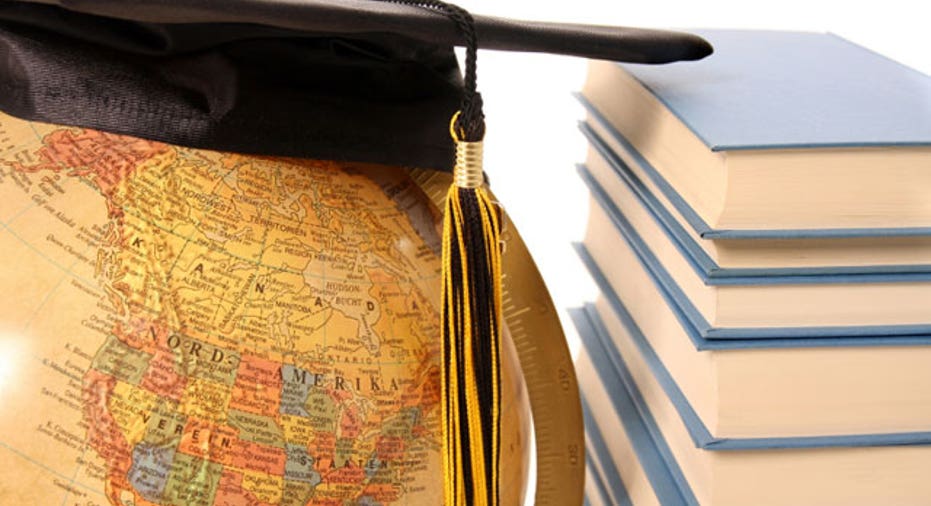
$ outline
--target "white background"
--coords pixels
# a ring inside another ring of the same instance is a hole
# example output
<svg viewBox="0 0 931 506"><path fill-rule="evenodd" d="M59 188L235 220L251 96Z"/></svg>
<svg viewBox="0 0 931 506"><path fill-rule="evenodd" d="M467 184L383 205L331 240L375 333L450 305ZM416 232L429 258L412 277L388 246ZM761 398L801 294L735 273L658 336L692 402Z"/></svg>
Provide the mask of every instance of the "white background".
<svg viewBox="0 0 931 506"><path fill-rule="evenodd" d="M583 114L570 94L580 88L585 76L584 60L540 54L515 54L481 51L478 62L479 88L485 97L488 132L486 139L486 167L493 189L510 214L533 253L561 315L571 348L578 350L578 338L564 310L594 299L596 290L569 244L582 238L588 210L588 196L574 168L585 156L585 143L575 126ZM719 0L631 1L578 0L555 2L540 0L462 0L455 2L477 14L539 20L657 28L743 28L832 32L931 75L931 28L926 11L931 2L914 0L860 1L784 0L777 2ZM931 96L927 107L931 115Z"/></svg>

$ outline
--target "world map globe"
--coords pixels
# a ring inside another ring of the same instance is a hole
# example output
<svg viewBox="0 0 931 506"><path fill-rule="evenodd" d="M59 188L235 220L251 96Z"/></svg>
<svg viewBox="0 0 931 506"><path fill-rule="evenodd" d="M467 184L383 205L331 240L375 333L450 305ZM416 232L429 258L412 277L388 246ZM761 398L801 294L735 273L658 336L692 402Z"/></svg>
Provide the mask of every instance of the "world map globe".
<svg viewBox="0 0 931 506"><path fill-rule="evenodd" d="M439 214L404 169L348 163L249 156L192 149L87 129L43 124L0 115L0 504L87 506L380 505L442 505L442 454L439 415ZM526 483L529 415L526 392L512 345L505 343L502 387L501 504L521 504Z"/></svg>

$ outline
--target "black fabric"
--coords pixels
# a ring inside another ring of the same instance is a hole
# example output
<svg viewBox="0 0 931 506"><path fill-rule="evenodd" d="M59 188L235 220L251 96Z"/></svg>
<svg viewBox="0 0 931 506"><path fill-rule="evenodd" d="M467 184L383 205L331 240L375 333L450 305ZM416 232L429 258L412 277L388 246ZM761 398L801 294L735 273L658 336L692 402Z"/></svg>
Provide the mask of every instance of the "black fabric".
<svg viewBox="0 0 931 506"><path fill-rule="evenodd" d="M371 162L449 170L453 161L453 144L448 133L449 119L459 106L463 86L452 47L461 35L446 17L425 9L370 0L219 0L8 0L0 3L0 110L27 119L93 128L195 147L249 153ZM477 17L475 22L481 47L545 50L646 62L699 58L711 52L706 42L694 36L659 31L533 23Z"/></svg>
<svg viewBox="0 0 931 506"><path fill-rule="evenodd" d="M363 40L323 34L297 33L271 27L216 25L209 28L190 25L144 25L107 20L45 6L29 6L46 10L42 15L12 16L8 9L0 9L0 110L22 118L108 130L187 146L251 153L361 161L436 168L451 167L454 149L448 133L448 121L459 105L461 86L456 58L451 47L432 45L389 34L369 34Z"/></svg>
<svg viewBox="0 0 931 506"><path fill-rule="evenodd" d="M451 20L437 12L388 0L7 0L7 2L58 5L79 12L147 23L246 23L285 28L298 31L327 32L348 34L395 33L427 43L452 46L464 44L462 34ZM623 27L528 21L473 15L480 48L530 52L544 52L637 63L666 63L674 61L700 59L712 52L710 43L695 35L672 31Z"/></svg>

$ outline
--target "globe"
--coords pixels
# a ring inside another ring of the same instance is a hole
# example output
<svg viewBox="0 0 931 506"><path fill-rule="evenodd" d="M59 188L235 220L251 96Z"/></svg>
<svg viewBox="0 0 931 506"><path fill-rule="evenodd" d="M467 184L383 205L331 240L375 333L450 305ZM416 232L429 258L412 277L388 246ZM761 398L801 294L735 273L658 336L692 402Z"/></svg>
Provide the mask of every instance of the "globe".
<svg viewBox="0 0 931 506"><path fill-rule="evenodd" d="M438 213L404 169L348 163L249 156L192 149L92 130L36 123L0 115L0 503L79 506L388 505L442 505L442 454L439 419L439 268ZM529 415L526 392L511 344L503 351L501 490L503 505L521 504L526 484Z"/></svg>

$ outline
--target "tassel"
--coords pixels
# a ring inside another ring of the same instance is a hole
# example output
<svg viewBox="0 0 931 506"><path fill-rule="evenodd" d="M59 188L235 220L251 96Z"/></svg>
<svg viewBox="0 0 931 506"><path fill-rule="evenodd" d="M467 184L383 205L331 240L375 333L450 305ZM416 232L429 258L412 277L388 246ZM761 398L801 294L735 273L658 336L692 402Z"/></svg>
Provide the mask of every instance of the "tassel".
<svg viewBox="0 0 931 506"><path fill-rule="evenodd" d="M500 219L496 207L483 187L482 142L463 142L452 128L457 151L454 181L447 196L443 232L442 287L442 418L444 445L445 502L447 506L497 506L500 447L500 387L501 285Z"/></svg>
<svg viewBox="0 0 931 506"><path fill-rule="evenodd" d="M447 16L455 25L462 36L466 50L461 110L453 116L450 126L451 135L456 144L456 163L454 169L454 182L447 195L443 232L441 328L442 348L441 393L441 420L443 436L444 494L446 506L499 506L500 406L501 275L500 222L497 208L483 187L482 144L485 129L482 99L476 86L477 37L474 20L469 11L440 0L385 0L429 9Z"/></svg>

